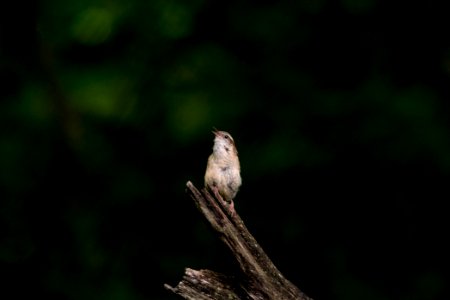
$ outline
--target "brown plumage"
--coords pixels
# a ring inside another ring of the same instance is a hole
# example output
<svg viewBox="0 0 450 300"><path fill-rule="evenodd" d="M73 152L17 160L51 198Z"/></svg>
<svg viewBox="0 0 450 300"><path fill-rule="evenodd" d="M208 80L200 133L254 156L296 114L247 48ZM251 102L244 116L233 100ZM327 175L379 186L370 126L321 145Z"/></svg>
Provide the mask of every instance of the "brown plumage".
<svg viewBox="0 0 450 300"><path fill-rule="evenodd" d="M213 132L215 136L213 150L212 154L209 156L205 176L205 186L210 188L214 192L220 194L221 197L233 207L233 202L232 201L236 195L242 182L240 174L240 165L237 150L233 139L230 134L224 131L220 131L214 130Z"/></svg>

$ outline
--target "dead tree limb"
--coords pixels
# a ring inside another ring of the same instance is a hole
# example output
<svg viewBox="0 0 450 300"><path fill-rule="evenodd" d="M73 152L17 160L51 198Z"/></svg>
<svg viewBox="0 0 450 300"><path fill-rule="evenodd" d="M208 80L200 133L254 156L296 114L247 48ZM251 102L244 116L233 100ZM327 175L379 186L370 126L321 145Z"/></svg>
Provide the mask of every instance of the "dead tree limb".
<svg viewBox="0 0 450 300"><path fill-rule="evenodd" d="M289 299L312 300L284 277L271 261L248 230L237 213L229 214L227 209L221 206L220 201L216 199L205 189L199 190L189 181L187 185L188 192L198 208L231 251L238 263L242 272L239 276L239 281L234 277L228 277L212 271L206 270L197 271L187 268L183 279L175 288L166 284L165 288L172 291L186 299L216 300L225 299L241 299L276 300Z"/></svg>

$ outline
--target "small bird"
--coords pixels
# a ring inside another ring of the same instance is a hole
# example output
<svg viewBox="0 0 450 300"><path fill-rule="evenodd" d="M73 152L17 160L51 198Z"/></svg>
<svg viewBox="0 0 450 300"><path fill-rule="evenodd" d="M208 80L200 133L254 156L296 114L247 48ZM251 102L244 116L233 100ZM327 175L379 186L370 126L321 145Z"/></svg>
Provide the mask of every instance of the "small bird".
<svg viewBox="0 0 450 300"><path fill-rule="evenodd" d="M233 139L230 134L224 131L219 131L214 128L213 132L215 136L213 150L212 154L209 156L204 181L205 179L205 187L210 188L218 199L223 199L224 205L227 205L232 215L234 215L234 203L233 201L241 185L242 181L240 173L240 165L237 150Z"/></svg>

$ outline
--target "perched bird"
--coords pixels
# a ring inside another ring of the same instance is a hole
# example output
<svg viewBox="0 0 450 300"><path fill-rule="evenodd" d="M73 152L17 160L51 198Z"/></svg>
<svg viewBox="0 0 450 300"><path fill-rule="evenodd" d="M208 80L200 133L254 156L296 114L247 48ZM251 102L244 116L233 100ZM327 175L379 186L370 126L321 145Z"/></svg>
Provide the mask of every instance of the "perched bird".
<svg viewBox="0 0 450 300"><path fill-rule="evenodd" d="M240 165L237 150L233 139L230 134L224 131L212 130L215 136L213 150L212 154L209 156L204 181L205 179L205 186L211 190L219 200L222 199L224 203L229 209L232 215L234 214L234 199L242 182L240 174Z"/></svg>

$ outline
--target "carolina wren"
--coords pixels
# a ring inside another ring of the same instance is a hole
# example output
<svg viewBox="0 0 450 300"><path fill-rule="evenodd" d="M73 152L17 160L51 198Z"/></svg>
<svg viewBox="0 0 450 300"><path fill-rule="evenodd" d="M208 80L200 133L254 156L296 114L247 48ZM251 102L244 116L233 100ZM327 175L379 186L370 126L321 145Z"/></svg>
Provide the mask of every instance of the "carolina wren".
<svg viewBox="0 0 450 300"><path fill-rule="evenodd" d="M205 187L209 187L218 199L223 201L223 204L228 207L232 215L234 214L234 205L233 200L237 193L242 182L240 174L240 165L237 150L233 139L230 134L224 131L212 130L215 136L213 150L212 154L209 156L204 181L205 179Z"/></svg>

